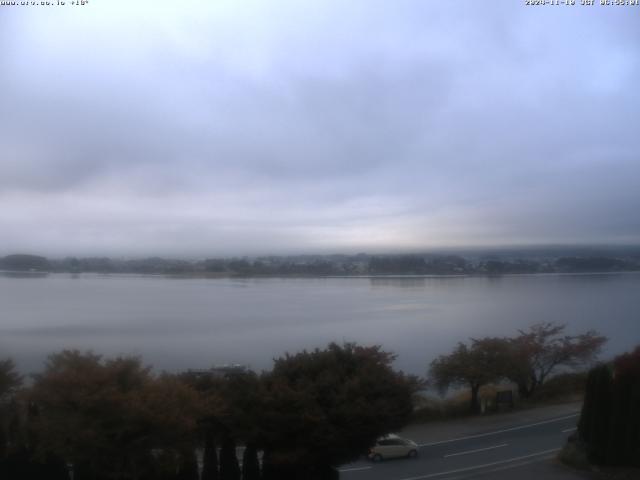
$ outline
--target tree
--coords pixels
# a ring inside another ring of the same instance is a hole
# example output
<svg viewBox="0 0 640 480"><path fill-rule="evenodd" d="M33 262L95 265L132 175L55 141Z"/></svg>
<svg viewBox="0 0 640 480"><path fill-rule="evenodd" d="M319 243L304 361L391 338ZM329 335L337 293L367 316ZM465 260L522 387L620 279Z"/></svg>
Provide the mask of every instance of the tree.
<svg viewBox="0 0 640 480"><path fill-rule="evenodd" d="M220 454L220 480L240 480L241 474L236 452L236 443L232 436L226 435L222 443Z"/></svg>
<svg viewBox="0 0 640 480"><path fill-rule="evenodd" d="M412 395L418 387L418 381L392 369L393 355L383 351L378 347L364 347L349 343L342 345L331 343L326 349L301 352L276 359L273 370L263 377L265 401L264 410L260 422L264 452L263 465L263 479L276 478L280 480L304 478L311 480L337 477L334 467L356 458L370 447L378 437L402 427L407 421L412 411Z"/></svg>
<svg viewBox="0 0 640 480"><path fill-rule="evenodd" d="M406 255L401 256L379 257L372 257L369 261L369 272L375 274L421 274L425 273L427 267L424 258L416 256Z"/></svg>
<svg viewBox="0 0 640 480"><path fill-rule="evenodd" d="M16 371L14 362L10 359L7 359L0 361L0 403L7 401L15 391L22 383L22 377Z"/></svg>
<svg viewBox="0 0 640 480"><path fill-rule="evenodd" d="M584 403L578 427L579 437L586 446L586 451L591 462L598 464L640 467L640 346L634 352L621 355L614 360L613 365L601 365L593 368L589 373Z"/></svg>
<svg viewBox="0 0 640 480"><path fill-rule="evenodd" d="M640 345L633 352L619 356L614 360L613 385L611 399L611 407L609 431L609 440L606 455L606 462L612 465L626 465L640 467Z"/></svg>
<svg viewBox="0 0 640 480"><path fill-rule="evenodd" d="M22 254L16 254L10 255L0 259L0 268L18 271L48 271L50 267L49 261L44 257L34 255Z"/></svg>
<svg viewBox="0 0 640 480"><path fill-rule="evenodd" d="M202 416L199 420L200 429L204 438L204 461L202 478L208 480L239 478L240 472L235 452L235 444L238 439L246 445L257 445L260 434L259 420L263 412L263 405L260 378L253 372L246 370L234 370L223 374L212 372L187 372L181 375L182 381L191 386L199 393L203 402ZM216 455L216 445L219 441L222 445L219 464L220 470L218 473L218 459Z"/></svg>
<svg viewBox="0 0 640 480"><path fill-rule="evenodd" d="M38 448L42 454L52 453L75 465L76 478L124 477L138 479L154 468L154 450L183 452L193 445L196 418L199 412L199 399L194 391L170 375L153 376L148 368L143 366L138 358L118 358L106 360L90 352L64 351L49 357L44 372L36 377L31 393L31 398L41 412L33 422L38 435Z"/></svg>
<svg viewBox="0 0 640 480"><path fill-rule="evenodd" d="M203 461L202 480L219 480L218 463L217 450L216 446L215 435L212 429L206 429L204 435L204 444Z"/></svg>
<svg viewBox="0 0 640 480"><path fill-rule="evenodd" d="M254 443L249 443L246 447L243 454L242 476L242 480L260 480L260 466L257 453L257 449Z"/></svg>
<svg viewBox="0 0 640 480"><path fill-rule="evenodd" d="M22 377L16 372L14 362L10 359L0 360L0 464L4 461L9 452L9 445L13 443L10 433L10 423L17 418L14 396L18 388L22 383ZM2 466L0 466L0 473L2 470Z"/></svg>
<svg viewBox="0 0 640 480"><path fill-rule="evenodd" d="M451 386L467 386L471 389L470 410L475 413L480 412L479 391L482 386L500 379L508 353L506 340L499 338L486 338L482 339L472 339L470 346L460 343L450 355L442 355L432 362L430 368L430 379L443 394Z"/></svg>
<svg viewBox="0 0 640 480"><path fill-rule="evenodd" d="M611 398L612 378L610 366L600 365L591 369L588 374L584 400L578 427L578 434L588 447L587 453L590 460L597 463L603 462L606 454L611 412Z"/></svg>
<svg viewBox="0 0 640 480"><path fill-rule="evenodd" d="M589 331L583 334L572 336L564 334L566 326L552 323L540 323L532 326L526 331L519 331L520 335L510 340L511 354L506 366L505 376L516 384L521 397L528 398L532 396L540 385L556 370L561 367L574 368L584 365L594 360L597 356L607 339L593 331Z"/></svg>
<svg viewBox="0 0 640 480"><path fill-rule="evenodd" d="M185 448L180 454L179 467L178 471L177 480L199 480L197 460L194 449L192 448Z"/></svg>

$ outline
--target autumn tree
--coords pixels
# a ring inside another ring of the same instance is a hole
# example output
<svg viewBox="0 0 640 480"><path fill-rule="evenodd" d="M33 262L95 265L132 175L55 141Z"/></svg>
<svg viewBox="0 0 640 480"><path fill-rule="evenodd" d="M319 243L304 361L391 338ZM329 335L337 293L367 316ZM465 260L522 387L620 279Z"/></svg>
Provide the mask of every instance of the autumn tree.
<svg viewBox="0 0 640 480"><path fill-rule="evenodd" d="M460 342L451 354L442 355L433 361L430 366L429 376L431 381L443 394L452 386L468 386L471 392L470 411L475 412L480 412L479 391L482 386L500 379L502 375L509 350L507 342L500 338L485 338L481 339L472 339L469 345Z"/></svg>
<svg viewBox="0 0 640 480"><path fill-rule="evenodd" d="M196 390L201 397L204 407L199 422L199 426L204 447L202 480L233 479L239 478L240 470L234 447L237 442L248 447L249 452L254 451L260 440L260 419L263 413L262 383L257 374L248 370L236 370L225 373L215 372L186 372L180 376L181 380ZM217 445L221 447L219 461L217 455ZM247 465L252 466L250 461Z"/></svg>
<svg viewBox="0 0 640 480"><path fill-rule="evenodd" d="M417 387L417 381L393 370L392 363L394 356L376 347L364 347L349 343L342 345L332 343L326 349L301 352L276 359L273 370L263 377L265 402L260 423L264 451L263 478L283 480L292 479L318 479L337 478L336 466L355 459L374 443L379 436L401 428L407 421L412 411L412 395Z"/></svg>
<svg viewBox="0 0 640 480"><path fill-rule="evenodd" d="M583 366L594 360L597 356L607 339L594 331L572 336L565 334L566 325L560 325L552 323L540 323L532 326L526 331L519 331L520 335L510 340L510 349L511 353L504 372L505 376L517 385L520 396L526 398L531 397L542 384L556 371L561 368L573 368Z"/></svg>
<svg viewBox="0 0 640 480"><path fill-rule="evenodd" d="M0 403L6 402L9 398L22 383L22 376L17 373L14 362L10 359L7 359L0 361Z"/></svg>
<svg viewBox="0 0 640 480"><path fill-rule="evenodd" d="M44 453L52 452L75 466L76 478L130 478L135 480L154 471L156 464L153 451L172 451L182 452L193 446L193 434L199 406L197 395L183 383L169 375L155 376L136 358L104 359L90 352L64 351L49 357L43 373L36 376L31 395L32 400L40 412L35 423L39 440L39 450Z"/></svg>
<svg viewBox="0 0 640 480"><path fill-rule="evenodd" d="M0 461L2 461L7 452L7 446L10 441L9 436L9 427L10 419L14 410L11 405L15 392L22 383L22 378L16 371L14 362L10 359L0 360Z"/></svg>
<svg viewBox="0 0 640 480"><path fill-rule="evenodd" d="M249 443L246 447L243 453L242 476L242 480L260 480L261 476L260 463L258 457L258 452L255 443Z"/></svg>

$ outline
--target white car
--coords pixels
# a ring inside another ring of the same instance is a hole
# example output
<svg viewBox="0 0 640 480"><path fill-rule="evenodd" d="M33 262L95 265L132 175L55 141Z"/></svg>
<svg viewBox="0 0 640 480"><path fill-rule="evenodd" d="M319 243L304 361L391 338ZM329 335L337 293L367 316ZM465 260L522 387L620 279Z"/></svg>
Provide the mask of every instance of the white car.
<svg viewBox="0 0 640 480"><path fill-rule="evenodd" d="M376 462L392 458L400 458L404 457L409 458L415 458L418 454L418 445L411 440L405 439L394 434L390 434L378 439L375 445L369 450L368 458L373 461Z"/></svg>

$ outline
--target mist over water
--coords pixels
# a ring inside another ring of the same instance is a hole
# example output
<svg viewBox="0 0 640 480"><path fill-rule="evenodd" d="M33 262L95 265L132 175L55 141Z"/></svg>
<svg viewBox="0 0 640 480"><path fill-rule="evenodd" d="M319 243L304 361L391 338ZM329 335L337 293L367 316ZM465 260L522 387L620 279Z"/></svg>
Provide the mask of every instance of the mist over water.
<svg viewBox="0 0 640 480"><path fill-rule="evenodd" d="M84 274L80 276L62 275L20 278L0 276L0 352L13 357L24 372L39 371L47 355L65 348L90 349L105 355L139 355L155 368L173 371L190 368L205 368L213 364L244 363L257 370L270 368L274 357L306 348L322 347L331 341L354 341L364 344L379 344L398 355L395 366L411 373L424 374L428 364L436 355L450 351L456 342L482 336L509 336L533 323L547 321L566 323L570 334L595 329L610 337L603 356L618 354L640 342L640 296L640 274L548 275L488 277L413 277L266 279L184 279L148 276Z"/></svg>

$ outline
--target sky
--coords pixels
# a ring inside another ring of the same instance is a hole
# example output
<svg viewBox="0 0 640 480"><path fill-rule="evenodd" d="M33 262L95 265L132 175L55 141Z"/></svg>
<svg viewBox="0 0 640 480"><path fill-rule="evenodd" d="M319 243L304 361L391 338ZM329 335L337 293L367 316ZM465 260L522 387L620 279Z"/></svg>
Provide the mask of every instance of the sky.
<svg viewBox="0 0 640 480"><path fill-rule="evenodd" d="M640 244L640 6L525 6L523 1L453 2L390 0L309 1L289 0L90 0L85 6L0 6L0 254L23 252L50 255L164 255L187 256L404 251L444 247L568 244Z"/></svg>

